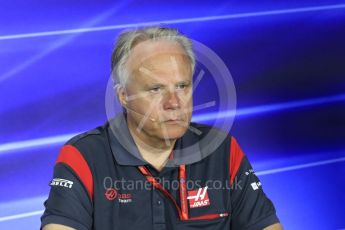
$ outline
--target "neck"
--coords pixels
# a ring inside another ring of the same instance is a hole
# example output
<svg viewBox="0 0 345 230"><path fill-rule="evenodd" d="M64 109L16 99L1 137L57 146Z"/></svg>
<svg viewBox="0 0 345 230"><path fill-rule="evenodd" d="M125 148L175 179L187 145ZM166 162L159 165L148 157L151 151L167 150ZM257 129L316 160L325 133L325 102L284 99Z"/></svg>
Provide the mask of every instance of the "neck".
<svg viewBox="0 0 345 230"><path fill-rule="evenodd" d="M151 164L154 168L160 171L164 168L173 149L176 140L168 140L168 144L164 139L161 139L146 135L142 129L139 133L136 128L132 126L130 122L127 122L129 130L138 149L140 153L144 160Z"/></svg>

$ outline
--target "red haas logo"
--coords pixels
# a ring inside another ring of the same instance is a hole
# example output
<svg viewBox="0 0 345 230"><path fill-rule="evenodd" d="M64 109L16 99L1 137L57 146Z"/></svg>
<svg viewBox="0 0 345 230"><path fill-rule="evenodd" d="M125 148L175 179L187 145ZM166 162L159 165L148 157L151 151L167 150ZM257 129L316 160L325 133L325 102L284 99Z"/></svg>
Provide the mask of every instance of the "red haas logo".
<svg viewBox="0 0 345 230"><path fill-rule="evenodd" d="M114 200L117 196L118 193L117 192L114 188L111 188L107 189L105 193L105 197L109 200Z"/></svg>
<svg viewBox="0 0 345 230"><path fill-rule="evenodd" d="M132 201L132 194L128 193L119 193L116 189L112 188L108 188L105 193L105 196L107 200L112 201L116 199L121 203L131 203Z"/></svg>
<svg viewBox="0 0 345 230"><path fill-rule="evenodd" d="M188 196L187 198L189 201L190 208L196 208L210 205L210 202L207 191L208 187L206 185L206 187L191 191L188 191Z"/></svg>

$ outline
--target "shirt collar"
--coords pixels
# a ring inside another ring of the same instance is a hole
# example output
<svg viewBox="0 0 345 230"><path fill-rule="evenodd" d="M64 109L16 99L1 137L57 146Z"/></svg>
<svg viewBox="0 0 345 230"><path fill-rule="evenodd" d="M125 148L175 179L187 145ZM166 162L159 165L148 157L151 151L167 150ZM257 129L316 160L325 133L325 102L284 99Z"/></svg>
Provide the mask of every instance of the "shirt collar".
<svg viewBox="0 0 345 230"><path fill-rule="evenodd" d="M142 165L147 165L148 163L142 158L136 145L128 128L126 119L124 114L119 114L114 118L108 121L107 126L107 131L109 139L112 152L118 164L123 165L137 166ZM169 159L166 165L172 167L177 166L183 164L189 164L202 160L202 155L200 149L199 143L199 139L197 135L189 129L187 129L186 133L180 138L176 140L175 145L173 151L173 159ZM192 127L193 123L190 124Z"/></svg>

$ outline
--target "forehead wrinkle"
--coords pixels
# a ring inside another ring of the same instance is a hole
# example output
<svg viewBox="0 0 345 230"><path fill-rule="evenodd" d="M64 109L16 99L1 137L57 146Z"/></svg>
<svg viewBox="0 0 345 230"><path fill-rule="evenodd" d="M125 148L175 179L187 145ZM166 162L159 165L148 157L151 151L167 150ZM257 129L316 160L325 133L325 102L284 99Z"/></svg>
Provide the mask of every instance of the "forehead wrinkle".
<svg viewBox="0 0 345 230"><path fill-rule="evenodd" d="M176 78L178 77L178 67L176 59L176 57L171 55L169 56L171 64L172 62L173 72Z"/></svg>
<svg viewBox="0 0 345 230"><path fill-rule="evenodd" d="M180 75L179 77L179 65L177 63L176 56L172 55L171 54L169 58L171 63L171 64L173 68L172 67L173 73L175 78L179 80L179 82L183 81L183 78L182 80Z"/></svg>
<svg viewBox="0 0 345 230"><path fill-rule="evenodd" d="M147 40L139 43L132 48L129 54L128 58L127 63L132 65L134 67L138 66L146 60L153 56L164 54L170 54L186 56L184 59L186 58L188 60L188 55L184 49L181 45L173 41L162 40L158 41Z"/></svg>
<svg viewBox="0 0 345 230"><path fill-rule="evenodd" d="M175 78L180 78L177 80L183 80L181 75L190 75L191 66L188 64L189 60L184 51L178 44L172 44L167 46L156 44L151 43L147 46L151 47L151 50L141 44L139 44L133 48L133 49L127 63L127 67L131 72L129 78L140 76L140 75L148 77L155 82L160 81L164 82L166 85L170 80L161 76L168 75L172 74ZM179 65L183 65L183 68L181 67ZM142 45L140 50L140 45ZM179 75L179 71L181 72Z"/></svg>
<svg viewBox="0 0 345 230"><path fill-rule="evenodd" d="M155 73L154 73L148 69L142 66L141 67L140 66L138 70L140 70L138 71L144 74L150 78L155 81L157 81L157 78L155 77ZM161 80L165 83L169 83L168 82L167 80L163 78L158 78Z"/></svg>

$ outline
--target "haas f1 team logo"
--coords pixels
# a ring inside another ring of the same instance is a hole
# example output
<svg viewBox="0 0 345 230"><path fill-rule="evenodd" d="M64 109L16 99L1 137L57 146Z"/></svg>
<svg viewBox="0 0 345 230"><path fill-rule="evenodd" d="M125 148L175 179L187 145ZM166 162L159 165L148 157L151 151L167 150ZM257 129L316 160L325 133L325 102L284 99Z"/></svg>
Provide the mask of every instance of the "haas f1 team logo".
<svg viewBox="0 0 345 230"><path fill-rule="evenodd" d="M108 188L105 193L105 196L107 200L112 201L116 199L117 199L119 203L131 203L132 201L132 194L128 193L119 193L116 189L112 188Z"/></svg>
<svg viewBox="0 0 345 230"><path fill-rule="evenodd" d="M105 197L110 201L115 199L116 198L117 198L118 193L116 192L118 191L112 188L109 189L107 189L105 193Z"/></svg>
<svg viewBox="0 0 345 230"><path fill-rule="evenodd" d="M187 198L189 201L190 208L196 208L210 205L210 202L207 191L208 187L206 185L206 187L191 191L188 191L188 196Z"/></svg>

